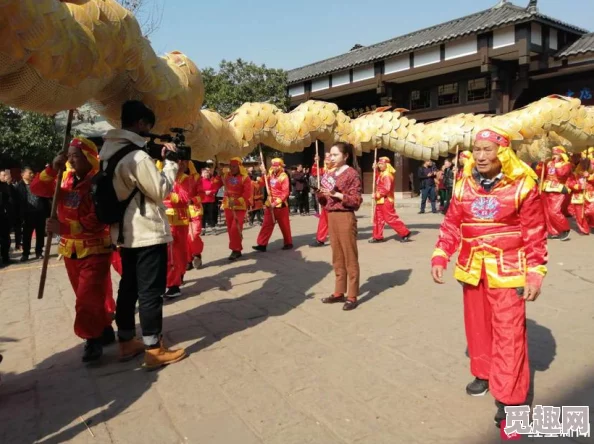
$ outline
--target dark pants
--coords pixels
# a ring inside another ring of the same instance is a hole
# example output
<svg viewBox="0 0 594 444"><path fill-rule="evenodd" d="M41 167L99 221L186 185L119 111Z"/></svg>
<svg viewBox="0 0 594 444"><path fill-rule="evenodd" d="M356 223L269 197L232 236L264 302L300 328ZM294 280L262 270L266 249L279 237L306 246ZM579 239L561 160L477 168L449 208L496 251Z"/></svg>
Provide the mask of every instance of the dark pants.
<svg viewBox="0 0 594 444"><path fill-rule="evenodd" d="M426 187L421 190L421 194L422 198L420 211L425 212L427 198L429 198L431 205L433 213L437 212L436 203L436 189L433 185L433 187Z"/></svg>
<svg viewBox="0 0 594 444"><path fill-rule="evenodd" d="M13 227L15 235L15 247L18 249L22 248L22 239L23 235L22 228L22 221L20 217L21 216L15 216Z"/></svg>
<svg viewBox="0 0 594 444"><path fill-rule="evenodd" d="M31 249L32 235L34 231L36 236L35 253L38 257L43 254L46 217L44 213L30 213L24 215L23 222L23 255L28 257L31 253Z"/></svg>
<svg viewBox="0 0 594 444"><path fill-rule="evenodd" d="M263 209L260 209L256 210L252 210L249 214L249 223L252 224L254 223L255 217L261 224L263 221L263 215L264 211Z"/></svg>
<svg viewBox="0 0 594 444"><path fill-rule="evenodd" d="M203 217L203 227L216 227L218 220L218 210L216 201L211 203L203 203L204 214Z"/></svg>
<svg viewBox="0 0 594 444"><path fill-rule="evenodd" d="M448 211L447 210L449 207L452 196L452 193L453 191L451 187L450 188L446 188L444 209L444 213Z"/></svg>
<svg viewBox="0 0 594 444"><path fill-rule="evenodd" d="M9 253L11 240L10 237L10 223L7 217L0 215L0 256L3 262L7 263L9 259Z"/></svg>
<svg viewBox="0 0 594 444"><path fill-rule="evenodd" d="M139 305L139 315L143 338L145 345L150 346L158 343L162 330L162 309L163 301L162 297L166 290L167 264L168 257L167 250L168 244L160 244L152 246L139 248L121 248L120 252L122 263L122 274L119 287L116 309L116 323L118 327L118 335L123 341L132 339L135 334L135 309L137 300Z"/></svg>
<svg viewBox="0 0 594 444"><path fill-rule="evenodd" d="M305 189L301 191L296 191L297 203L299 213L304 214L309 214L309 193L307 189Z"/></svg>

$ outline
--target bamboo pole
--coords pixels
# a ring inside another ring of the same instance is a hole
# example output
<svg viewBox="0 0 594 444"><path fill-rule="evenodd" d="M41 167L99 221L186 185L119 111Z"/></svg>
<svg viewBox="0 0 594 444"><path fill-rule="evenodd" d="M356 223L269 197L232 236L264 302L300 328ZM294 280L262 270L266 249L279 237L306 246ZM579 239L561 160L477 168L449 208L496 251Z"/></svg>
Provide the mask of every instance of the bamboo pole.
<svg viewBox="0 0 594 444"><path fill-rule="evenodd" d="M267 192L268 198L270 201L270 211L272 218L273 223L276 223L275 219L274 210L272 203L272 195L271 193L267 175L265 170L264 175L264 179ZM266 168L265 162L264 161L264 157L261 145L260 146L260 156L262 165Z"/></svg>
<svg viewBox="0 0 594 444"><path fill-rule="evenodd" d="M46 282L49 259L51 250L52 238L54 233L48 232L45 234L47 235L42 268L39 285L38 294L38 299L42 299L44 295L45 284ZM60 169L57 174L56 185L54 192L52 203L50 218L54 220L57 216L57 209L59 194L61 187L62 177L64 170ZM74 110L72 108L68 113L67 124L65 129L62 149L62 153L66 153L70 142L70 135L72 124Z"/></svg>
<svg viewBox="0 0 594 444"><path fill-rule="evenodd" d="M375 226L375 219L376 197L375 199L376 191L376 182L377 160L377 149L375 149L374 152L373 176L372 191L372 206L371 217L373 225Z"/></svg>
<svg viewBox="0 0 594 444"><path fill-rule="evenodd" d="M321 185L320 182L320 162L318 141L317 139L315 143L316 147L316 154L317 162L316 160L317 176L317 187L319 191ZM318 199L316 198L317 205L318 209L318 214L322 215L321 214L321 205Z"/></svg>

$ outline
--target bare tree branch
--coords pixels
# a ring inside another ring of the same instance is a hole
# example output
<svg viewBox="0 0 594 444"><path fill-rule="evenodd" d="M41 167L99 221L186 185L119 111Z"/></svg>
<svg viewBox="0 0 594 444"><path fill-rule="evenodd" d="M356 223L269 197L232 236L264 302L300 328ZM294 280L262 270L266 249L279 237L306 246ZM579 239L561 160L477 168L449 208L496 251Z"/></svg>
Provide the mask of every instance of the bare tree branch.
<svg viewBox="0 0 594 444"><path fill-rule="evenodd" d="M144 36L147 37L156 31L160 27L162 20L164 8L164 0L117 0L122 6L132 12L137 19L139 23Z"/></svg>

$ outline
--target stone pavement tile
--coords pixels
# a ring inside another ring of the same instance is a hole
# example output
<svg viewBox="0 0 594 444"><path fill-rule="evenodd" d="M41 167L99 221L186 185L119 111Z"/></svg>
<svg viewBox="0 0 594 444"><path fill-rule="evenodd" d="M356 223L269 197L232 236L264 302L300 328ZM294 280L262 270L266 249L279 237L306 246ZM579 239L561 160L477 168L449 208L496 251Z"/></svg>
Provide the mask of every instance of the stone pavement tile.
<svg viewBox="0 0 594 444"><path fill-rule="evenodd" d="M307 419L299 423L286 428L272 436L264 440L266 444L341 444L347 442L333 433L324 425L315 419Z"/></svg>
<svg viewBox="0 0 594 444"><path fill-rule="evenodd" d="M169 441L167 442L206 444L230 444L234 443L247 444L261 444L263 441L240 419L231 411L206 415L197 420L186 420L183 418L176 418L176 422L181 438L179 441ZM162 443L153 437L152 440L145 441L145 443ZM143 441L136 441L140 444Z"/></svg>
<svg viewBox="0 0 594 444"><path fill-rule="evenodd" d="M8 392L12 387L7 386L3 376L3 381L0 387L0 443L32 443L38 438L38 418L39 412L36 407L36 397L35 388L33 387L23 391L10 393Z"/></svg>

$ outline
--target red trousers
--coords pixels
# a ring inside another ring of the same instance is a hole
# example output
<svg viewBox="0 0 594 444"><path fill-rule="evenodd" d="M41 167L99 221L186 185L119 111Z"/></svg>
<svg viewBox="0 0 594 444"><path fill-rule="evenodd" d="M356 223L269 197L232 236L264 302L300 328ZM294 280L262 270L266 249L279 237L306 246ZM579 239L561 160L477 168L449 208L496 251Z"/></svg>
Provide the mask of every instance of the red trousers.
<svg viewBox="0 0 594 444"><path fill-rule="evenodd" d="M584 234L589 235L592 227L594 229L594 203L590 202L586 202L585 204L570 204L570 213L575 217L576 223L580 232Z"/></svg>
<svg viewBox="0 0 594 444"><path fill-rule="evenodd" d="M121 257L118 249L112 253L111 264L116 272L121 276L122 274L122 264Z"/></svg>
<svg viewBox="0 0 594 444"><path fill-rule="evenodd" d="M328 236L328 214L324 208L322 207L319 219L316 237L317 242L325 242Z"/></svg>
<svg viewBox="0 0 594 444"><path fill-rule="evenodd" d="M570 229L569 223L564 213L564 203L565 205L567 195L560 193L556 193L542 192L542 200L544 209L547 228L548 233L555 236Z"/></svg>
<svg viewBox="0 0 594 444"><path fill-rule="evenodd" d="M526 403L530 380L530 374L528 357L525 307L525 301L517 295L516 289L490 289L484 274L477 287L464 284L464 314L466 334L470 359L471 373L476 377L489 380L489 388L495 399L505 404L516 405Z"/></svg>
<svg viewBox="0 0 594 444"><path fill-rule="evenodd" d="M64 258L65 265L70 282L76 296L74 330L75 334L83 339L99 338L105 328L111 325L115 309L110 272L111 254L89 255L82 259Z"/></svg>
<svg viewBox="0 0 594 444"><path fill-rule="evenodd" d="M373 231L373 238L377 240L383 239L383 233L386 222L401 238L409 235L411 233L399 217L396 212L393 202L386 202L383 204L376 205L375 209Z"/></svg>
<svg viewBox="0 0 594 444"><path fill-rule="evenodd" d="M191 262L193 257L197 255L201 255L204 248L204 244L201 238L202 224L202 217L198 217L191 220L188 232L188 236L187 240L188 244L187 251L187 263Z"/></svg>
<svg viewBox="0 0 594 444"><path fill-rule="evenodd" d="M171 226L171 230L173 238L173 242L169 246L168 250L167 287L181 286L182 282L182 278L185 273L187 264L188 238L189 226Z"/></svg>
<svg viewBox="0 0 594 444"><path fill-rule="evenodd" d="M241 252L243 250L242 239L243 228L245 220L246 212L245 210L235 210L225 209L225 216L228 234L229 236L229 250Z"/></svg>
<svg viewBox="0 0 594 444"><path fill-rule="evenodd" d="M292 238L290 226L289 211L288 207L274 208L274 217L280 228L282 235L283 235L284 245L292 244ZM270 211L270 206L265 209L263 224L257 239L257 244L261 246L267 246L274 229L275 223L272 218L272 215Z"/></svg>

